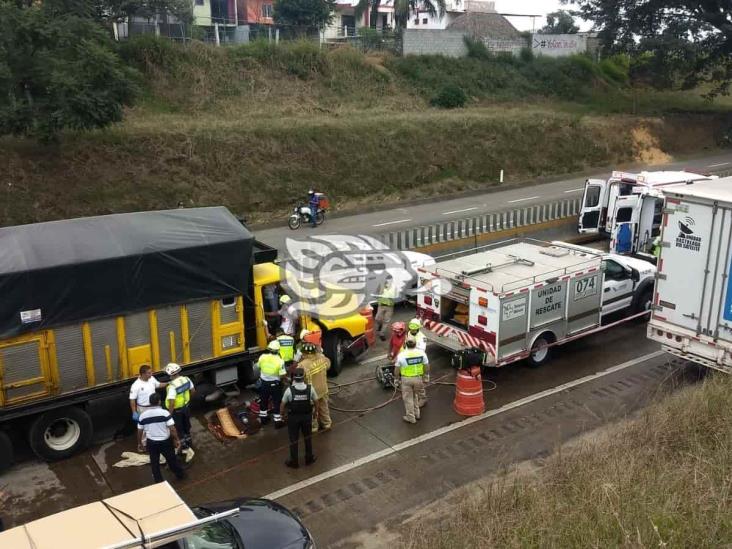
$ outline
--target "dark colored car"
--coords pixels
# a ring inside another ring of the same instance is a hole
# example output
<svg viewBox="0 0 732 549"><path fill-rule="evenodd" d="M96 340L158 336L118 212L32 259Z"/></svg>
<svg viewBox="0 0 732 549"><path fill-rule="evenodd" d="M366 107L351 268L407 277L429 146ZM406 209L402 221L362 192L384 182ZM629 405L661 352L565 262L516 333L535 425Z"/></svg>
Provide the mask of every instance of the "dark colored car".
<svg viewBox="0 0 732 549"><path fill-rule="evenodd" d="M245 498L241 499L203 505L192 509L199 519L239 507L240 511L236 516L206 525L195 533L187 536L170 545L182 549L315 549L315 544L309 531L293 513L278 503L269 500Z"/></svg>

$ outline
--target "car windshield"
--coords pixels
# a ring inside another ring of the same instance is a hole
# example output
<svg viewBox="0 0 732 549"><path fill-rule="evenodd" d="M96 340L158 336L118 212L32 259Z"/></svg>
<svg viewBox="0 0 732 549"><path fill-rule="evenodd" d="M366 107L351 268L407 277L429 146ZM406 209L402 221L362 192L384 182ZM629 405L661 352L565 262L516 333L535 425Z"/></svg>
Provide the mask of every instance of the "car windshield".
<svg viewBox="0 0 732 549"><path fill-rule="evenodd" d="M180 543L184 549L243 549L243 545L234 530L225 520L207 524L199 530L185 537Z"/></svg>

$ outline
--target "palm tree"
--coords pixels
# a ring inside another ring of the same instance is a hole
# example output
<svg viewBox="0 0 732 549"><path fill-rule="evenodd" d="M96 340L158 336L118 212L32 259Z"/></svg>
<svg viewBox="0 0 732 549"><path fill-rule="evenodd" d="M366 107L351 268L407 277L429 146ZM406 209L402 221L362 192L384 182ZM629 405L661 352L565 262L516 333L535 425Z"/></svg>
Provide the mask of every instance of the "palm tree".
<svg viewBox="0 0 732 549"><path fill-rule="evenodd" d="M438 16L443 17L446 10L446 5L445 0L394 0L394 19L396 28L405 28L410 16L420 11L426 11L431 17ZM367 10L370 12L370 21L376 21L379 7L384 0L359 0L354 9L355 16L358 20Z"/></svg>

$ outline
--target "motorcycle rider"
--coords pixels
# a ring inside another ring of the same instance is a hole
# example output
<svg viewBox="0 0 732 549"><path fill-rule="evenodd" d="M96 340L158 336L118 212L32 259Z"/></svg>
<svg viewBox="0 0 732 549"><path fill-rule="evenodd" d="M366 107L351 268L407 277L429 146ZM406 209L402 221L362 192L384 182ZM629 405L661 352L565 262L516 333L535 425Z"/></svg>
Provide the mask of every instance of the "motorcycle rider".
<svg viewBox="0 0 732 549"><path fill-rule="evenodd" d="M316 219L319 207L319 200L314 190L310 189L308 192L308 203L310 210L310 215L311 219L312 227L317 227Z"/></svg>

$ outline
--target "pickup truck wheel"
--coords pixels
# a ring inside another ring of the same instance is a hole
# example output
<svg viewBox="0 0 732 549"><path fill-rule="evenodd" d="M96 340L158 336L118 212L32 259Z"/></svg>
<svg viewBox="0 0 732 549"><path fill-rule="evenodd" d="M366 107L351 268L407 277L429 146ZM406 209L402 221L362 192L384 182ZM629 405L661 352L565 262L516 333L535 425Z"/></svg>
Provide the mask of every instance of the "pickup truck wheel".
<svg viewBox="0 0 732 549"><path fill-rule="evenodd" d="M554 341L550 334L542 334L533 343L530 354L527 360L529 365L535 368L541 366L547 362L548 362L551 356L551 348L548 346Z"/></svg>
<svg viewBox="0 0 732 549"><path fill-rule="evenodd" d="M632 310L632 314L637 314L643 312L650 312L651 310L653 299L653 290L649 289L643 291L635 302ZM639 318L645 321L645 316Z"/></svg>
<svg viewBox="0 0 732 549"><path fill-rule="evenodd" d="M29 444L36 455L45 460L52 461L67 458L88 446L93 434L93 426L89 415L83 410L77 407L70 407L50 411L38 416L32 423L29 434Z"/></svg>
<svg viewBox="0 0 732 549"><path fill-rule="evenodd" d="M14 461L14 455L12 442L9 435L5 431L0 431L0 472L4 471L12 465Z"/></svg>
<svg viewBox="0 0 732 549"><path fill-rule="evenodd" d="M331 377L336 377L341 373L343 366L344 358L343 341L339 335L335 333L327 333L324 338L323 345L324 354L329 358L331 362L330 367L327 372L327 375Z"/></svg>

